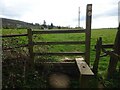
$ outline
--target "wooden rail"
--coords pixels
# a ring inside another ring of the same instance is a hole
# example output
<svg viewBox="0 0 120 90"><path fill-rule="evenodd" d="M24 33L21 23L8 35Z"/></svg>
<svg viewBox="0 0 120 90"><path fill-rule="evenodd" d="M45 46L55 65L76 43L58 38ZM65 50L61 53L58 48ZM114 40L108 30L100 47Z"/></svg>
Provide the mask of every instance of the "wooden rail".
<svg viewBox="0 0 120 90"><path fill-rule="evenodd" d="M47 56L45 55L53 55L62 56L60 55L65 56L78 55L78 56L82 55L86 55L85 54L84 52L45 52L47 53L41 52L43 53L32 53L36 56L43 55Z"/></svg>
<svg viewBox="0 0 120 90"><path fill-rule="evenodd" d="M52 45L65 44L85 44L85 41L63 41L61 42L33 42L34 45Z"/></svg>
<svg viewBox="0 0 120 90"><path fill-rule="evenodd" d="M85 30L46 30L44 31L32 31L32 34L58 34L71 33L85 33Z"/></svg>
<svg viewBox="0 0 120 90"><path fill-rule="evenodd" d="M4 35L0 36L0 38L2 38L13 37L26 36L29 34L13 34L11 35Z"/></svg>
<svg viewBox="0 0 120 90"><path fill-rule="evenodd" d="M103 44L102 47L105 48L113 48L115 46L112 44Z"/></svg>
<svg viewBox="0 0 120 90"><path fill-rule="evenodd" d="M120 55L117 54L113 51L109 51L104 48L102 48L102 51L108 55L116 59L116 60L120 60Z"/></svg>
<svg viewBox="0 0 120 90"><path fill-rule="evenodd" d="M102 46L100 47L105 48L113 48L115 46L112 44L102 44ZM95 44L95 50L97 46ZM97 41L98 43L98 40Z"/></svg>

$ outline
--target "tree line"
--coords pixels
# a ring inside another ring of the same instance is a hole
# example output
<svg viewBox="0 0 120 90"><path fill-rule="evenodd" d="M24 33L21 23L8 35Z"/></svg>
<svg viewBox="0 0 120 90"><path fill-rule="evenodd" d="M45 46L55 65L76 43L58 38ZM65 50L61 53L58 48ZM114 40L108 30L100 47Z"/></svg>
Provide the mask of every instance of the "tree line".
<svg viewBox="0 0 120 90"><path fill-rule="evenodd" d="M45 29L43 30L52 29L71 29L71 27L69 26L59 26L61 25L57 26L52 23L48 24L47 24L45 20L43 20L43 24L35 23L36 24L32 23L29 23L22 21L10 19L5 18L1 18L2 20L2 28L5 29L24 29L28 28L39 29ZM76 28L77 28L77 27L76 26Z"/></svg>

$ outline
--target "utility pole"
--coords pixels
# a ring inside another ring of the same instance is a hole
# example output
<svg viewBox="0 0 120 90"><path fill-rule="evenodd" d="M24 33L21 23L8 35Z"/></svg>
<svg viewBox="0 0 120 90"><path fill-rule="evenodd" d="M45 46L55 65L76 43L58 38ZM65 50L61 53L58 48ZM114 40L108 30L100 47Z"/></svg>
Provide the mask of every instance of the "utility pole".
<svg viewBox="0 0 120 90"><path fill-rule="evenodd" d="M80 6L78 9L78 28L80 28Z"/></svg>

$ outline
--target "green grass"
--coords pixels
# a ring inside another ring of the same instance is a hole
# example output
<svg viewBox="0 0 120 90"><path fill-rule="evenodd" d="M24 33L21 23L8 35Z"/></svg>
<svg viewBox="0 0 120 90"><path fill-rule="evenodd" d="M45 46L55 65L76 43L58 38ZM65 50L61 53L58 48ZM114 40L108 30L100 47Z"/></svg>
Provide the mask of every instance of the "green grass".
<svg viewBox="0 0 120 90"><path fill-rule="evenodd" d="M27 29L2 29L2 35L6 35L15 34L20 34L27 33Z"/></svg>

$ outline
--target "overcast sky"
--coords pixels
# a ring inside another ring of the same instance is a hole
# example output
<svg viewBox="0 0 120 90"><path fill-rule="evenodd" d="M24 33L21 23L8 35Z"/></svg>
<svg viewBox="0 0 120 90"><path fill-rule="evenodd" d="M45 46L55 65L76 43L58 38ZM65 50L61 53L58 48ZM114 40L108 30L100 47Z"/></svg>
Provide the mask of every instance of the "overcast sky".
<svg viewBox="0 0 120 90"><path fill-rule="evenodd" d="M53 23L54 25L69 26L74 27L78 26L78 7L80 7L80 13L81 11L80 20L80 25L81 27L85 27L85 23L86 7L87 4L91 4L93 5L92 28L100 28L117 27L118 25L118 4L119 0L0 0L0 17L4 17L14 19L20 20L32 23L36 23L43 24L43 20L45 20L47 24L49 24Z"/></svg>

